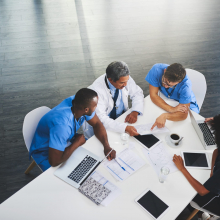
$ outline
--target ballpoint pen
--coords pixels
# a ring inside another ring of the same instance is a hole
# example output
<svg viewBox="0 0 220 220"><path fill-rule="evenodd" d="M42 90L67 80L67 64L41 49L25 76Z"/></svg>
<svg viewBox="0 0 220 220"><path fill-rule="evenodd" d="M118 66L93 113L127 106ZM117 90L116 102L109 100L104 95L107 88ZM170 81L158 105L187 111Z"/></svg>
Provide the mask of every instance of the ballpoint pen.
<svg viewBox="0 0 220 220"><path fill-rule="evenodd" d="M114 159L116 162L122 169L130 174L124 167L122 167L120 163L115 159Z"/></svg>
<svg viewBox="0 0 220 220"><path fill-rule="evenodd" d="M104 158L101 162L103 162L111 153L114 149L112 147L112 149Z"/></svg>

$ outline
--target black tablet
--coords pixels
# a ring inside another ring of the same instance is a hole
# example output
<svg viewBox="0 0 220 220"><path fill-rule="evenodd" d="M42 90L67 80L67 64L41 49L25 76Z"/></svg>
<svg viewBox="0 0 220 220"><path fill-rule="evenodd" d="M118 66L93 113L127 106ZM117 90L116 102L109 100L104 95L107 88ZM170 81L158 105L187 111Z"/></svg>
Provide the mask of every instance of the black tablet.
<svg viewBox="0 0 220 220"><path fill-rule="evenodd" d="M205 152L193 151L183 151L181 152L182 156L183 160L184 160L184 164L186 168L193 168L206 169L210 169L211 167L208 156L209 155Z"/></svg>
<svg viewBox="0 0 220 220"><path fill-rule="evenodd" d="M156 195L151 190L147 189L144 193L135 200L136 203L141 206L144 210L150 214L150 216L157 220L161 219L164 214L168 211L169 207L165 202L164 202Z"/></svg>
<svg viewBox="0 0 220 220"><path fill-rule="evenodd" d="M135 139L143 146L147 149L148 149L148 150L153 148L155 146L160 142L160 140L152 134L148 134L150 135L142 135L134 136Z"/></svg>

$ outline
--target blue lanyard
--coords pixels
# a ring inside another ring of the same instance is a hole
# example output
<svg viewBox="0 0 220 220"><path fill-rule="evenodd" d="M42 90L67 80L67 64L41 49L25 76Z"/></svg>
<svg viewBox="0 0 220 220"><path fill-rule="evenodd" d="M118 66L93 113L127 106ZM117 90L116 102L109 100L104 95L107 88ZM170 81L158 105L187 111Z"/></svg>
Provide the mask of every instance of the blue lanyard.
<svg viewBox="0 0 220 220"><path fill-rule="evenodd" d="M168 92L169 88L165 88L168 94L168 98L170 98L172 95L177 85L175 85L170 93L169 94L169 90Z"/></svg>

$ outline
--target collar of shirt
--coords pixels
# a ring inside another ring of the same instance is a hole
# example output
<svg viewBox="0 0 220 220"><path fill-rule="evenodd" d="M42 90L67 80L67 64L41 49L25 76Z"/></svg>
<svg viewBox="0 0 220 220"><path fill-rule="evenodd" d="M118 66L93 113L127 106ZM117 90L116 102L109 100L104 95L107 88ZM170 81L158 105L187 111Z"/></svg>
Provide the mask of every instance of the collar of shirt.
<svg viewBox="0 0 220 220"><path fill-rule="evenodd" d="M110 82L107 78L107 81L111 92L113 96L114 92L115 94L116 89Z"/></svg>

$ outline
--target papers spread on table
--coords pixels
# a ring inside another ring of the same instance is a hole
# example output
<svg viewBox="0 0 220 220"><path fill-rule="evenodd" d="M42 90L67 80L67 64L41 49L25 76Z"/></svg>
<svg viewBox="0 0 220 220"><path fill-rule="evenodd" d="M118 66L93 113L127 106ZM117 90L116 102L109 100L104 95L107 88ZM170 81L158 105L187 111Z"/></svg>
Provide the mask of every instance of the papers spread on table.
<svg viewBox="0 0 220 220"><path fill-rule="evenodd" d="M174 172L178 170L176 166L172 160L173 160L173 156L166 150L166 148L162 142L160 143L150 151L147 150L143 148L142 150L148 161L158 175L158 177L160 173L160 169L164 166L168 167L170 169L170 173Z"/></svg>
<svg viewBox="0 0 220 220"><path fill-rule="evenodd" d="M151 132L151 127L152 127L154 123L151 123L147 124L135 125L135 127L137 130L137 131L140 135L151 134L168 133L170 132L168 128L167 127L159 128L156 126Z"/></svg>
<svg viewBox="0 0 220 220"><path fill-rule="evenodd" d="M127 148L115 156L117 157L116 158L110 161L107 161L103 162L103 166L114 176L117 180L122 181L126 179L136 171L142 167L146 162L134 152L131 149Z"/></svg>
<svg viewBox="0 0 220 220"><path fill-rule="evenodd" d="M88 198L98 205L100 204L104 206L106 206L110 204L115 198L121 194L121 190L103 176L100 172L96 171L94 171L90 177L79 187L79 191L83 194Z"/></svg>

